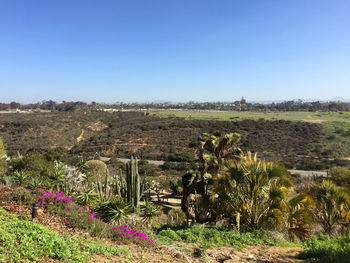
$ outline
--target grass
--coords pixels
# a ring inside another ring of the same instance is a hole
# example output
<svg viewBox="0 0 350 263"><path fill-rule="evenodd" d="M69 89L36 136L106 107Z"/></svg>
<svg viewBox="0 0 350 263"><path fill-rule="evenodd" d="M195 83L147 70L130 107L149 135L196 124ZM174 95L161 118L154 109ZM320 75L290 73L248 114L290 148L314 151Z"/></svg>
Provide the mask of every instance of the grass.
<svg viewBox="0 0 350 263"><path fill-rule="evenodd" d="M117 248L107 245L92 239L82 239L58 236L59 234L50 230L43 226L26 220L21 219L15 215L7 213L4 209L0 208L0 262L45 262L49 259L61 262L86 262L94 255L99 254L107 257L127 255L130 251L124 247Z"/></svg>
<svg viewBox="0 0 350 263"><path fill-rule="evenodd" d="M258 119L262 118L268 120L278 120L280 119L294 121L326 122L346 122L350 123L350 112L298 112L294 111L286 112L270 112L234 111L170 111L160 111L158 112L153 112L151 113L163 117L174 117L190 119L214 120L231 121L245 119Z"/></svg>
<svg viewBox="0 0 350 263"><path fill-rule="evenodd" d="M156 235L157 244L162 244L169 245L175 242L191 243L195 243L204 248L224 246L229 247L241 248L247 245L262 245L292 247L300 246L300 244L287 242L281 233L260 230L244 233L240 233L235 230L225 228L213 227L202 227L198 225L188 227L184 226L177 227L165 226L155 231Z"/></svg>
<svg viewBox="0 0 350 263"><path fill-rule="evenodd" d="M312 262L327 263L344 263L349 262L350 254L350 234L346 237L331 238L327 235L319 235L321 236L316 236L306 242L304 251L299 255L300 258L307 259L311 260Z"/></svg>

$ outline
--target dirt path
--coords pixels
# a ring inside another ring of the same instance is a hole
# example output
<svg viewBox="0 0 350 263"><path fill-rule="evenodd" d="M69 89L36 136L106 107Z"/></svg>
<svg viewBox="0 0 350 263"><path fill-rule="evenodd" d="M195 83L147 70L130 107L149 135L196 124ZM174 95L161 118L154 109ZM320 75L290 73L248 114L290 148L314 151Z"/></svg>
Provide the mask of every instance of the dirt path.
<svg viewBox="0 0 350 263"><path fill-rule="evenodd" d="M208 262L221 262L220 259L228 259L223 262L229 263L240 262L265 263L304 263L305 261L297 258L297 254L302 250L302 248L294 247L285 247L263 246L248 246L248 247L241 249L224 248L216 249L208 249L207 252L208 258Z"/></svg>
<svg viewBox="0 0 350 263"><path fill-rule="evenodd" d="M82 129L81 134L80 133L79 138L78 136L76 140L77 142L78 143L83 140L84 133L85 133L84 129Z"/></svg>

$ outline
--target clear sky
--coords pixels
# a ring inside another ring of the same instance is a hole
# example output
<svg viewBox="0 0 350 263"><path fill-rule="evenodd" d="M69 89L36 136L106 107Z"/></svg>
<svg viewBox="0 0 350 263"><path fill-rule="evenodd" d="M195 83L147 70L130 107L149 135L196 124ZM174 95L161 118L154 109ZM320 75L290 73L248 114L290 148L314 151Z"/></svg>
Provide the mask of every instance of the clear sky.
<svg viewBox="0 0 350 263"><path fill-rule="evenodd" d="M51 99L58 101L82 100L87 102L146 101L164 100L171 101L231 101L244 97L248 100L302 99L309 98L330 99L336 97L350 98L350 0L192 0L13 0L0 0L0 101L34 102Z"/></svg>

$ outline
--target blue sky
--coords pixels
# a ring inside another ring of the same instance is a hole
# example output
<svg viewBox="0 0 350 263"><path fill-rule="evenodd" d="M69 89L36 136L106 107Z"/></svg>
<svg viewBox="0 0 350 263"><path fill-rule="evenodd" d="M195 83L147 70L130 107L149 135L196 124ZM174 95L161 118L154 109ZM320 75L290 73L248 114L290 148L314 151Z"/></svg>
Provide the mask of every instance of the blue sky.
<svg viewBox="0 0 350 263"><path fill-rule="evenodd" d="M58 0L54 1L40 0L0 0L0 101L34 102L51 99L58 101L67 100L95 101L99 102L134 101L142 102L158 100L179 101L231 101L244 97L249 100L267 100L307 98L330 99L336 97L350 98L350 0L258 0L254 1L244 0L126 0L122 1L114 0Z"/></svg>

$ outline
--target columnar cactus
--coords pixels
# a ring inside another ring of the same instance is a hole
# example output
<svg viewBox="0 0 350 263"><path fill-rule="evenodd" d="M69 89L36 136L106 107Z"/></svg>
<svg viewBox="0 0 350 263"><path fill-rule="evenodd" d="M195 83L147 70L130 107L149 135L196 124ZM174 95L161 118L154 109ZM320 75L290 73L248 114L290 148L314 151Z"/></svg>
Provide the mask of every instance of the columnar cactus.
<svg viewBox="0 0 350 263"><path fill-rule="evenodd" d="M109 181L109 170L107 169L105 174L105 178L104 183L98 181L95 185L95 188L99 195L101 201L107 201L112 197L113 191L113 183L112 185Z"/></svg>
<svg viewBox="0 0 350 263"><path fill-rule="evenodd" d="M138 171L138 162L137 158L132 156L130 161L126 166L126 174L127 194L127 201L133 209L134 208L139 206L139 201L141 197L141 186L140 177Z"/></svg>

